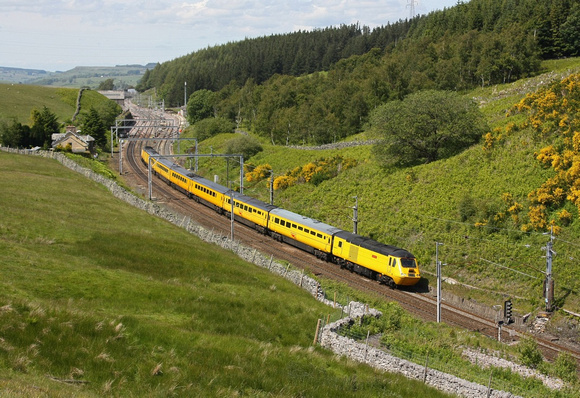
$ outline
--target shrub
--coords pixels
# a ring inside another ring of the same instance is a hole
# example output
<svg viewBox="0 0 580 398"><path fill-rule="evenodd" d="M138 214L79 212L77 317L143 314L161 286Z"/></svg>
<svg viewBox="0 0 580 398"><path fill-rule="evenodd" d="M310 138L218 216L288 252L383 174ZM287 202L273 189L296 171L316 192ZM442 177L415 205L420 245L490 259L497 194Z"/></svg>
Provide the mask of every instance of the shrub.
<svg viewBox="0 0 580 398"><path fill-rule="evenodd" d="M271 175L272 169L271 165L267 164L257 165L259 166L254 167L250 164L245 164L244 166L246 171L245 172L246 180L249 182L255 181L258 182L263 180Z"/></svg>
<svg viewBox="0 0 580 398"><path fill-rule="evenodd" d="M475 215L477 210L474 201L472 197L466 194L460 201L458 205L460 220L464 222L468 220Z"/></svg>
<svg viewBox="0 0 580 398"><path fill-rule="evenodd" d="M527 366L534 369L538 367L542 362L543 358L538 348L537 343L534 339L527 337L521 340L518 344L519 359L523 366Z"/></svg>
<svg viewBox="0 0 580 398"><path fill-rule="evenodd" d="M274 190L283 189L285 189L291 186L296 182L296 178L289 176L278 176L274 181L273 186Z"/></svg>
<svg viewBox="0 0 580 398"><path fill-rule="evenodd" d="M555 374L563 380L570 382L574 382L578 380L577 371L577 364L575 359L568 353L560 353L556 359L553 366L553 370Z"/></svg>
<svg viewBox="0 0 580 398"><path fill-rule="evenodd" d="M234 129L234 123L224 118L218 118L207 118L202 120L198 122L193 125L194 137L201 141L212 137L218 134L223 133L233 133Z"/></svg>
<svg viewBox="0 0 580 398"><path fill-rule="evenodd" d="M254 138L242 135L241 135L228 141L225 146L225 154L242 154L244 157L244 159L248 159L255 155L263 150L263 149L259 142Z"/></svg>

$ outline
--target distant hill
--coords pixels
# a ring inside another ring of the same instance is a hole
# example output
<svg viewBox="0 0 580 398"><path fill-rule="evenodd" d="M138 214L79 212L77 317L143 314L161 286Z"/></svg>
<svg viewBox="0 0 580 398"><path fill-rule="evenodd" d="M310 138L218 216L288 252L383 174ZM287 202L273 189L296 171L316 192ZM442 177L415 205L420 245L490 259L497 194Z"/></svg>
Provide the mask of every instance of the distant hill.
<svg viewBox="0 0 580 398"><path fill-rule="evenodd" d="M26 83L36 79L43 78L51 73L44 70L32 69L27 69L8 67L0 67L0 82L13 83Z"/></svg>
<svg viewBox="0 0 580 398"><path fill-rule="evenodd" d="M150 63L146 65L118 65L109 67L95 66L79 66L67 71L50 72L43 70L13 68L11 67L0 67L0 82L49 86L77 88L84 87L89 87L95 90L101 82L107 79L114 79L115 89L126 89L135 86L142 77L146 70L154 68L156 64Z"/></svg>

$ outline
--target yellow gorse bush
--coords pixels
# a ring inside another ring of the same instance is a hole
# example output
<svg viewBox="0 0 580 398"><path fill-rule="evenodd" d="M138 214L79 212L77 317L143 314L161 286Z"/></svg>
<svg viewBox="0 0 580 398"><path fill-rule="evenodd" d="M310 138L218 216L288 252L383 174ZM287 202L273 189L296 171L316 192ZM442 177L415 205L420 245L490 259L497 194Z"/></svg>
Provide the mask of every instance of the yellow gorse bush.
<svg viewBox="0 0 580 398"><path fill-rule="evenodd" d="M246 169L245 174L246 180L249 182L258 182L263 180L267 178L271 175L272 167L268 164L264 164L254 167L251 164L247 167L244 165ZM247 170L252 167L254 168L251 170Z"/></svg>
<svg viewBox="0 0 580 398"><path fill-rule="evenodd" d="M303 166L296 167L282 176L275 178L274 183L274 190L283 189L287 188L297 183L312 183L316 185L322 181L336 176L341 172L357 165L356 159L345 159L338 155L333 157L321 159L308 163Z"/></svg>
<svg viewBox="0 0 580 398"><path fill-rule="evenodd" d="M553 169L556 174L543 183L540 187L529 193L528 198L530 202L528 214L529 224L522 226L522 230L544 230L548 228L554 228L555 233L561 229L555 225L555 220L548 221L549 211L564 205L566 201L572 202L580 211L580 121L576 115L580 115L580 74L573 74L561 80L528 95L513 107L508 114L525 113L527 118L519 127L509 124L504 131L508 134L520 128L532 127L542 138L551 138L558 144L548 145L535 154L536 159L545 167ZM564 224L568 224L573 216L568 211L562 210L558 215L557 220ZM484 149L491 149L494 137L500 137L502 133L496 131L493 137L485 137Z"/></svg>

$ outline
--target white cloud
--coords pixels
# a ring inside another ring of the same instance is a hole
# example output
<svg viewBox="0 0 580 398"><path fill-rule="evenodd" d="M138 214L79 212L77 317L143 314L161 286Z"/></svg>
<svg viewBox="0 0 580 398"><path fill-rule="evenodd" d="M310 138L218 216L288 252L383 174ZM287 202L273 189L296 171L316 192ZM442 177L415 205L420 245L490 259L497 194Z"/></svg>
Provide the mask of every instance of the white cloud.
<svg viewBox="0 0 580 398"><path fill-rule="evenodd" d="M0 0L0 39L2 46L0 53L0 65L53 70L71 68L78 65L109 65L129 63L163 62L209 46L260 36L356 23L372 28L409 17L408 0L301 0L285 1L265 0L45 0L24 3L20 0ZM435 8L451 7L458 0L422 0L415 8L423 13Z"/></svg>

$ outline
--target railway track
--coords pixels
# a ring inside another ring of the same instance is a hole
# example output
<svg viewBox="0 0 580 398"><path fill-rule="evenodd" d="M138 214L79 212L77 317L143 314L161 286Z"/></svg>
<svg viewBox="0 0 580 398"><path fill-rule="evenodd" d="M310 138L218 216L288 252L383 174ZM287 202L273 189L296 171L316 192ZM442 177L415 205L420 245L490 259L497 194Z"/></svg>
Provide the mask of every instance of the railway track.
<svg viewBox="0 0 580 398"><path fill-rule="evenodd" d="M287 261L297 268L305 269L316 275L344 282L357 289L370 292L389 301L396 301L406 310L427 321L436 321L436 299L429 294L421 293L412 290L392 289L340 268L334 264L322 261L307 253L286 244L278 242L242 224L235 223L235 239L246 246L254 248L268 256ZM152 182L154 200L193 220L208 229L228 237L231 230L230 219L219 215L213 210L188 198L154 176ZM441 308L441 318L446 323L481 333L492 338L498 338L498 325L496 321L447 303L443 302ZM143 192L148 185L148 173L140 158L141 149L146 143L142 141L133 141L126 144L124 157L129 165L123 175L130 185ZM537 336L533 336L547 359L554 360L560 352L567 352L580 362L580 350ZM163 138L174 132L168 131L160 132L155 130L147 120L147 115L141 115L144 119L139 118L135 127L135 137L144 138ZM526 334L513 326L503 326L501 330L501 340L508 343L516 341ZM155 144L159 153L171 155L171 141L153 140L147 144Z"/></svg>

